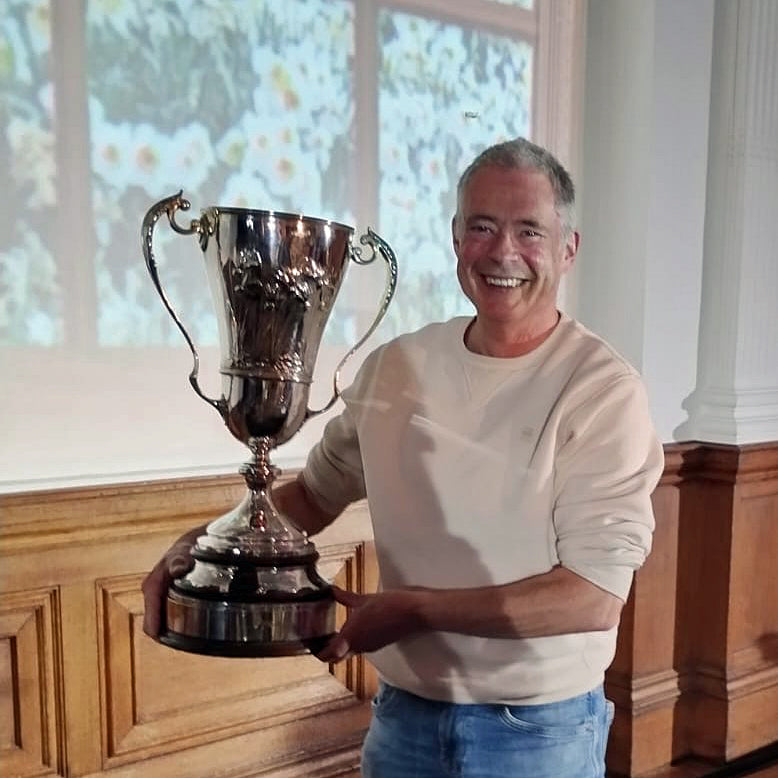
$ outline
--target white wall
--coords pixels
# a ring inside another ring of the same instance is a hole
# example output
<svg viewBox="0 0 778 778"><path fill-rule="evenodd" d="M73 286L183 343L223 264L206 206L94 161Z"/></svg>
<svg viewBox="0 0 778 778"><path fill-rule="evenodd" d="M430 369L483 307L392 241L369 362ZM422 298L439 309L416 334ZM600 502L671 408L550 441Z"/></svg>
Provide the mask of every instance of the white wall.
<svg viewBox="0 0 778 778"><path fill-rule="evenodd" d="M643 373L649 392L655 424L663 441L673 441L675 429L687 419L681 403L695 388L701 295L714 0L623 2L619 0L590 0L588 8L582 180L580 184L582 242L576 273L576 317L607 339Z"/></svg>

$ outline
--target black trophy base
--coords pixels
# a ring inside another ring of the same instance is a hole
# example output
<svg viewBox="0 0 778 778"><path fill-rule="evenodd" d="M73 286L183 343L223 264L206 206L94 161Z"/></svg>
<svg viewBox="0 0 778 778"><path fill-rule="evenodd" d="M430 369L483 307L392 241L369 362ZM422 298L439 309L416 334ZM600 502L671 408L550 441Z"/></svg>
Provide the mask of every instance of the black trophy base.
<svg viewBox="0 0 778 778"><path fill-rule="evenodd" d="M251 643L239 641L216 641L183 635L172 632L167 632L159 636L160 642L169 647L190 653L213 656L253 658L293 656L307 654L318 654L335 634L334 632L327 635L314 637L303 640L280 641L272 643Z"/></svg>
<svg viewBox="0 0 778 778"><path fill-rule="evenodd" d="M274 657L318 653L335 633L335 614L336 604L330 588L314 591L298 597L289 596L256 598L250 601L238 601L199 595L179 588L175 582L168 591L166 603L166 628L160 637L160 642L173 648L192 653L228 657Z"/></svg>

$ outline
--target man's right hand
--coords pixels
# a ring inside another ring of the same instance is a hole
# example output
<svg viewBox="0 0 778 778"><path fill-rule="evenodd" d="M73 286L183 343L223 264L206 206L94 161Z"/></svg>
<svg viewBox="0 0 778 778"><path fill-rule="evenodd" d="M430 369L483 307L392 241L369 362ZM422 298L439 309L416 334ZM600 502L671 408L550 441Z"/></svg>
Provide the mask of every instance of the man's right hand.
<svg viewBox="0 0 778 778"><path fill-rule="evenodd" d="M182 576L193 566L194 560L191 554L191 549L197 538L205 533L207 525L203 525L189 531L180 537L169 549L143 581L142 588L145 603L143 629L145 633L156 640L164 624L164 614L165 602L169 585L174 579Z"/></svg>

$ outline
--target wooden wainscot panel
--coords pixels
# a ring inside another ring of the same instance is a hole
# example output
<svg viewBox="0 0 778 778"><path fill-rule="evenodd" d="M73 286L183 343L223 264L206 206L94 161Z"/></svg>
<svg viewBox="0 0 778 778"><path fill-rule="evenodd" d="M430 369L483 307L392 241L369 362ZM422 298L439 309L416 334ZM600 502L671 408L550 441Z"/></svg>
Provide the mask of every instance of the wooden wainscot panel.
<svg viewBox="0 0 778 778"><path fill-rule="evenodd" d="M636 574L631 593L623 611L615 659L606 676L606 695L615 703L616 709L607 754L609 774L627 776L643 775L669 763L672 759L674 712L679 693L678 676L674 666L676 580L680 472L685 448L681 446L667 446L665 450L665 471L652 498L656 520L652 552L644 565Z"/></svg>
<svg viewBox="0 0 778 778"><path fill-rule="evenodd" d="M778 448L748 447L741 450L734 499L730 596L730 615L728 621L726 679L729 704L728 727L725 756L729 759L778 740Z"/></svg>
<svg viewBox="0 0 778 778"><path fill-rule="evenodd" d="M59 640L59 607L57 590L41 590L4 593L0 610L0 761L4 775L18 777L64 774L64 756L61 656Z"/></svg>
<svg viewBox="0 0 778 778"><path fill-rule="evenodd" d="M139 576L126 576L97 582L102 606L99 620L101 684L105 720L103 730L105 770L167 753L230 739L250 732L254 733L254 770L259 767L256 754L264 754L262 771L291 760L304 761L306 750L314 758L341 729L356 733L350 760L358 760L358 745L368 724L369 712L347 681L364 689L366 680L353 669L342 674L346 684L331 674L329 667L311 656L259 659L214 658L177 651L150 641L142 632L143 604ZM365 576L344 571L357 565L356 547L324 550L322 573L340 570L340 578ZM230 763L230 748L218 744L220 770ZM210 775L209 768L192 775ZM300 734L309 731L304 740Z"/></svg>
<svg viewBox="0 0 778 778"><path fill-rule="evenodd" d="M778 530L778 443L745 446L701 445L689 460L682 494L679 578L679 637L676 663L681 670L683 692L676 729L678 750L725 762L778 740Z"/></svg>
<svg viewBox="0 0 778 778"><path fill-rule="evenodd" d="M211 778L216 773L237 777L294 778L358 777L359 751L369 720L369 700L376 686L374 673L361 656L331 668L310 656L260 659L225 659L189 654L161 646L145 636L141 628L143 605L140 587L143 577L179 533L232 509L245 491L241 478L229 476L0 496L0 569L3 598L0 650L0 772L3 776L49 775L178 778ZM377 569L366 506L358 503L316 539L322 574L355 591L375 589Z"/></svg>

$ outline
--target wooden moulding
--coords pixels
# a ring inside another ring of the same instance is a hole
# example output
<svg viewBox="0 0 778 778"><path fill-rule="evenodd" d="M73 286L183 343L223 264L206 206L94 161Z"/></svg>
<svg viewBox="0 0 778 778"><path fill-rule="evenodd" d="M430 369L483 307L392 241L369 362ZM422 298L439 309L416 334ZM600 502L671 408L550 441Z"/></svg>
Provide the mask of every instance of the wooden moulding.
<svg viewBox="0 0 778 778"><path fill-rule="evenodd" d="M606 688L618 706L607 757L612 775L644 776L672 762L697 757L721 765L778 739L778 564L778 442L735 447L697 442L666 446L666 469L653 498L657 524L652 554L637 575L622 620L616 657L607 675Z"/></svg>
<svg viewBox="0 0 778 778"><path fill-rule="evenodd" d="M681 507L682 525L682 553L678 579L684 582L679 608L685 628L678 645L677 660L684 692L677 730L679 744L689 752L722 762L729 761L778 739L778 565L778 447L776 443L737 446L701 445L689 469Z"/></svg>
<svg viewBox="0 0 778 778"><path fill-rule="evenodd" d="M0 496L0 586L2 590L0 657L0 706L5 713L0 738L0 772L16 775L110 775L209 776L215 763L234 776L356 775L360 742L369 718L368 698L375 688L375 674L361 657L329 669L309 657L263 660L216 660L169 651L146 639L140 628L142 605L139 588L143 576L180 532L229 511L242 497L244 484L238 475L74 489ZM657 523L652 554L637 575L623 614L616 656L606 676L607 693L617 706L607 759L612 775L644 776L676 761L701 757L719 765L778 739L778 442L739 447L691 443L666 446L666 469L653 497ZM323 564L344 585L359 592L375 590L377 570L366 505L358 503L316 540Z"/></svg>

